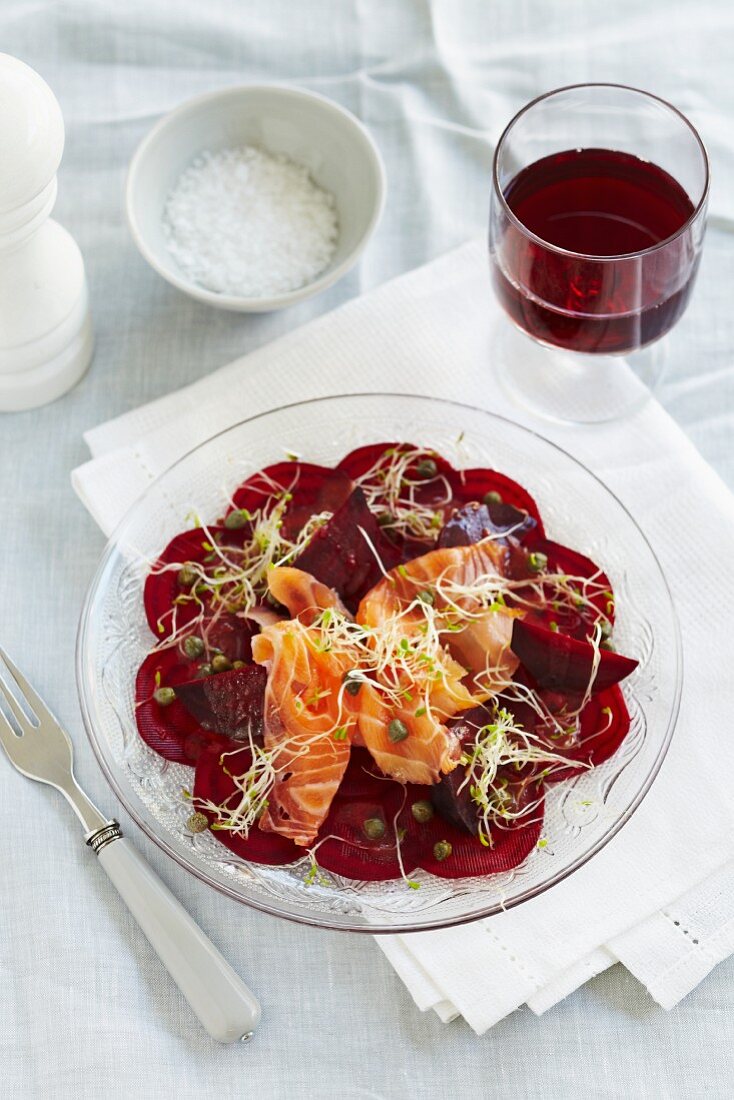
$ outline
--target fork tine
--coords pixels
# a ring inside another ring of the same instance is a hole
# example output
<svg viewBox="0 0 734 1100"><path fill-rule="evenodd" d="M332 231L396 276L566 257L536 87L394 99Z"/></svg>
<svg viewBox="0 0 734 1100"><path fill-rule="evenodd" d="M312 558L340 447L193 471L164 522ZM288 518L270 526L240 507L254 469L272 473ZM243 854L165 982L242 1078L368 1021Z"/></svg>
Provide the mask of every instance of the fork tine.
<svg viewBox="0 0 734 1100"><path fill-rule="evenodd" d="M0 679L0 699L5 702L15 718L23 734L32 730L32 725L11 692ZM7 724L10 725L6 717L3 715Z"/></svg>
<svg viewBox="0 0 734 1100"><path fill-rule="evenodd" d="M14 763L13 751L12 750L14 745L19 739L8 718L0 710L0 745L5 751L12 763Z"/></svg>
<svg viewBox="0 0 734 1100"><path fill-rule="evenodd" d="M0 646L0 657L5 664L25 698L26 702L39 720L45 718L52 720L52 716L41 699L10 659L4 650ZM8 698L10 692L3 692L4 697L8 699L9 705L18 720L28 725L28 720L25 716L19 717L16 711L17 703L11 702Z"/></svg>

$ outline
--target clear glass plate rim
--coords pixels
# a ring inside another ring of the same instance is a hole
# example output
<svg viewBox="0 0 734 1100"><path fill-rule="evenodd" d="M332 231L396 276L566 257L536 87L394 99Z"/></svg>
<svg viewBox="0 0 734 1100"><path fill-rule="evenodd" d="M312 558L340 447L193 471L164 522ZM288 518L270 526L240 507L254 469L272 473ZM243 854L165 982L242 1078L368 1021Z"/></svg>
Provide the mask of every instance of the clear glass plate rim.
<svg viewBox="0 0 734 1100"><path fill-rule="evenodd" d="M284 404L242 419L200 441L158 475L124 514L107 541L85 595L78 626L76 644L76 679L84 727L96 759L110 787L126 811L153 843L198 879L237 901L264 913L301 924L335 931L367 933L377 935L437 930L484 919L515 907L542 894L568 877L598 854L630 820L648 793L665 759L678 719L683 679L683 653L679 621L672 592L657 555L640 525L619 497L591 470L566 450L537 431L500 414L456 400L402 392L362 391L357 393L327 395ZM151 827L130 803L126 793L109 766L97 738L91 698L86 688L85 669L86 646L92 608L107 567L116 549L121 534L168 474L214 441L245 426L290 410L326 405L331 402L366 399L403 400L477 413L533 437L546 447L551 448L584 472L625 514L637 531L651 557L669 600L676 665L675 685L665 732L653 764L628 808L593 847L540 884L529 888L503 904L493 903L480 912L398 925L336 923L306 911L291 913L258 897L247 897L192 864Z"/></svg>

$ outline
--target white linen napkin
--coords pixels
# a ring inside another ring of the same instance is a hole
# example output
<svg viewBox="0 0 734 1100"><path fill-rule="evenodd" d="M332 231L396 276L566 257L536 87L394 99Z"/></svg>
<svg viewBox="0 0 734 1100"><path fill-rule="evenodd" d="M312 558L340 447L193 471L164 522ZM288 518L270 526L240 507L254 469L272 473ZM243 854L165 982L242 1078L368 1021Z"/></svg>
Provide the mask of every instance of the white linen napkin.
<svg viewBox="0 0 734 1100"><path fill-rule="evenodd" d="M626 422L587 428L548 426L517 407L496 386L490 364L498 323L507 324L492 300L483 243L471 243L350 303L184 389L85 433L94 459L72 472L75 491L107 534L151 481L190 448L236 421L286 402L328 394L370 391L412 392L463 400L521 420L560 444L596 472L624 502L652 542L674 594L683 634L685 677L680 719L666 762L644 803L618 836L583 868L545 894L505 914L459 928L377 940L421 1009L433 1008L444 1021L461 1014L479 1034L523 1003L540 1013L612 963L622 961L663 1007L670 1008L734 949L734 799L730 798L734 748L724 671L734 663L728 564L734 561L734 498L663 409L653 400Z"/></svg>

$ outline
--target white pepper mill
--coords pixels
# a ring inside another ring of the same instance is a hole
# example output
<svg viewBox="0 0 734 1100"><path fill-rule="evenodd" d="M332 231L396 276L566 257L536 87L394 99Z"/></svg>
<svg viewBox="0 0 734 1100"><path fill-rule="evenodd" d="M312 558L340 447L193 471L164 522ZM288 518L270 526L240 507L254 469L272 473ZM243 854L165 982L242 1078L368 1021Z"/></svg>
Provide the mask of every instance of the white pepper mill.
<svg viewBox="0 0 734 1100"><path fill-rule="evenodd" d="M0 412L32 408L53 401L76 384L88 368L94 350L87 287L82 255L70 234L49 217L57 195L56 174L64 146L64 126L59 104L49 87L35 71L17 59L0 52Z"/></svg>

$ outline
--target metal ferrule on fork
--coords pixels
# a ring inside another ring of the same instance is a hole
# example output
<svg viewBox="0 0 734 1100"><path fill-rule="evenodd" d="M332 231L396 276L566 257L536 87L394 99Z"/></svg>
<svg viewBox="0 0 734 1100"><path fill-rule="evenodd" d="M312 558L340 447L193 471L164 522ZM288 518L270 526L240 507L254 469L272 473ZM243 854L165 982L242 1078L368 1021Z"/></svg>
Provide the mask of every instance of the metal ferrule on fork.
<svg viewBox="0 0 734 1100"><path fill-rule="evenodd" d="M100 828L88 833L85 838L87 845L91 847L96 855L107 845L115 840L122 838L123 834L119 823L113 819Z"/></svg>

